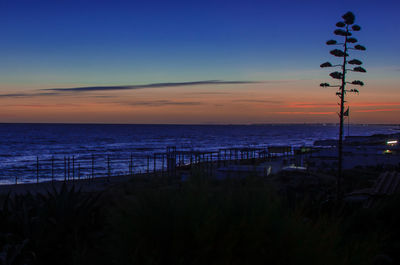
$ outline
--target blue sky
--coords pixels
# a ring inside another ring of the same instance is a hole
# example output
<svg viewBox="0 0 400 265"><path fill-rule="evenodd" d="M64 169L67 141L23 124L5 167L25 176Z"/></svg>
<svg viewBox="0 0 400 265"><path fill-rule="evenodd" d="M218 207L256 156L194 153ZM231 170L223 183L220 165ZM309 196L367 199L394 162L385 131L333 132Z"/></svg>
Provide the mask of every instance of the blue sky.
<svg viewBox="0 0 400 265"><path fill-rule="evenodd" d="M363 80L373 82L392 80L391 87L399 81L400 63L400 28L400 1L203 1L35 1L1 0L0 5L0 89L3 94L44 88L105 85L133 85L163 82L186 82L208 80L240 81L291 80L315 80L316 84L328 79L327 72L319 69L319 63L330 60L329 49L323 44L326 40L334 37L332 32L341 15L350 10L356 14L356 22L363 27L356 37L368 48L367 52L356 57L364 60L368 73Z"/></svg>

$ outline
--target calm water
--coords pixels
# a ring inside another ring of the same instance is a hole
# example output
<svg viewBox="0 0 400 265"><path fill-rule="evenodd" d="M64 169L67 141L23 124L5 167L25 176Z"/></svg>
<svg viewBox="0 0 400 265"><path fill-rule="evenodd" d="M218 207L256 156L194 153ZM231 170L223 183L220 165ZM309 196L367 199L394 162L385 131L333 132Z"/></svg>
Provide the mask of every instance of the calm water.
<svg viewBox="0 0 400 265"><path fill-rule="evenodd" d="M90 174L88 164L93 154L95 158L95 170L100 173L106 166L106 158L108 154L111 158L113 173L126 173L129 169L128 164L132 153L134 160L134 172L143 171L146 163L146 156L158 152L164 152L167 146L176 146L178 150L215 150L228 147L262 147L270 145L290 145L295 146L312 145L315 140L337 138L338 129L337 125L109 125L67 124L0 124L0 183L14 183L17 176L21 182L36 181L37 158L39 158L41 174L46 181L52 173L57 178L63 178L64 170L64 157L74 157L76 162L74 166L79 169L79 176L85 177ZM378 133L391 133L398 132L398 126L370 125L351 125L350 130L350 135L370 135ZM55 172L50 172L51 157L54 157ZM345 131L347 136L347 125Z"/></svg>

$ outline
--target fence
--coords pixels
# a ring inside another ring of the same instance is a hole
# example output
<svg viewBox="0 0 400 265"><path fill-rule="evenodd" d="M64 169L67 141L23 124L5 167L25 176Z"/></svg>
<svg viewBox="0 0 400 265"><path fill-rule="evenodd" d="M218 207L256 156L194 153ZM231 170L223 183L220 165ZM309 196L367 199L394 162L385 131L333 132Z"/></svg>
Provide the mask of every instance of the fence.
<svg viewBox="0 0 400 265"><path fill-rule="evenodd" d="M196 164L214 162L219 166L224 165L229 161L237 162L242 160L257 159L261 159L277 155L291 155L295 150L289 146L282 147L270 146L271 147L251 148L222 148L217 150L207 151L180 151L173 147L167 147L166 152L142 156L110 153L106 154L81 154L69 156L48 156L43 158L39 156L34 157L15 163L2 164L2 177L0 184L11 184L40 182L57 180L70 181L85 179L92 179L100 177L127 176L133 176L138 173L168 174L169 175L177 173L175 169L190 166Z"/></svg>

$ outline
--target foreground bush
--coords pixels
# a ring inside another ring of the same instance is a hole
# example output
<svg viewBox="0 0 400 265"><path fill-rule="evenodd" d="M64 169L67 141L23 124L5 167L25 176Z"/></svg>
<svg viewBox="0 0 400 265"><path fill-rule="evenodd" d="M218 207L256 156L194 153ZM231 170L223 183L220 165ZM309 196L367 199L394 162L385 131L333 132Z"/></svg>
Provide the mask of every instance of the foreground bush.
<svg viewBox="0 0 400 265"><path fill-rule="evenodd" d="M86 264L91 261L95 244L99 240L100 225L98 195L94 194L84 194L63 184L60 190L55 189L44 195L33 195L29 193L25 195L7 196L3 201L3 205L0 211L0 264Z"/></svg>
<svg viewBox="0 0 400 265"><path fill-rule="evenodd" d="M317 200L301 200L294 203L277 194L259 178L219 181L208 179L201 174L182 184L167 186L149 180L149 185L142 186L125 184L121 187L109 190L100 198L94 193L86 194L65 186L60 190L54 190L45 195L24 195L4 198L0 213L0 264L189 264L375 264L377 257L382 261L398 261L398 238L400 234L397 227L400 217L397 210L399 198L395 197L372 209L333 207L321 207Z"/></svg>
<svg viewBox="0 0 400 265"><path fill-rule="evenodd" d="M237 185L230 183L219 185L195 185L187 184L179 189L155 189L141 190L123 198L108 214L111 225L108 254L115 264L370 264L376 254L376 242L372 242L355 239L347 240L340 227L339 219L327 219L311 220L304 217L300 211L286 208L268 188L257 185L246 185L242 183Z"/></svg>

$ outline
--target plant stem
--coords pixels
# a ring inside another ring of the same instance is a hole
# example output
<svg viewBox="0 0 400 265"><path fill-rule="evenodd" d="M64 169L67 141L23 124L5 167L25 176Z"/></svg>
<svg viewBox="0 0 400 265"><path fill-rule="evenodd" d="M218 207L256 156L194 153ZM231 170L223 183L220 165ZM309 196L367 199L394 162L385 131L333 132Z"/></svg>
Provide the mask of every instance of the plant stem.
<svg viewBox="0 0 400 265"><path fill-rule="evenodd" d="M342 180L343 176L342 172L343 164L343 140L344 118L344 106L345 102L344 97L345 99L346 72L347 56L346 58L347 52L347 44L348 34L349 32L348 25L346 25L346 33L344 45L344 53L342 69L342 83L340 89L340 125L339 130L338 153L338 164L337 189L337 193L338 199L342 199Z"/></svg>

